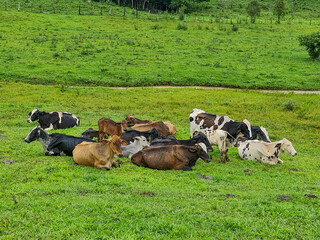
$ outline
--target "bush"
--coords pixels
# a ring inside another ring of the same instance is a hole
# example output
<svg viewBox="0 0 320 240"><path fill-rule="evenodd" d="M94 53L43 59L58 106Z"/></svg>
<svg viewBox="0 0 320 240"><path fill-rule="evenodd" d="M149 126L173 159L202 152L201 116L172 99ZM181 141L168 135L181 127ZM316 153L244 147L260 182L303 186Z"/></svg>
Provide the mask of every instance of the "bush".
<svg viewBox="0 0 320 240"><path fill-rule="evenodd" d="M233 23L232 30L233 31L235 32L238 31L238 26L234 24Z"/></svg>
<svg viewBox="0 0 320 240"><path fill-rule="evenodd" d="M320 53L320 32L319 32L308 35L302 35L298 37L298 39L300 43L301 46L305 46L306 47L310 57L313 59L315 59L319 57Z"/></svg>
<svg viewBox="0 0 320 240"><path fill-rule="evenodd" d="M177 26L177 30L186 30L189 28L184 24L179 23Z"/></svg>
<svg viewBox="0 0 320 240"><path fill-rule="evenodd" d="M299 108L299 105L295 102L291 100L288 101L283 103L283 108L284 110L293 111L295 109Z"/></svg>

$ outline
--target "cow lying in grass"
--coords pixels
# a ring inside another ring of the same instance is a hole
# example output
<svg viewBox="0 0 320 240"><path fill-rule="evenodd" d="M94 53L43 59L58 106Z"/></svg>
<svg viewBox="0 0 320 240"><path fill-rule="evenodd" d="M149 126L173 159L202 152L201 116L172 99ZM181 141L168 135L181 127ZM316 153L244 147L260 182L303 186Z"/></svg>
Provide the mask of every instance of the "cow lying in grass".
<svg viewBox="0 0 320 240"><path fill-rule="evenodd" d="M136 165L155 169L162 170L171 170L173 169L178 170L191 171L193 166L195 165L198 158L202 159L206 162L210 162L205 145L201 142L199 145L193 146L173 145L156 147L152 147L144 149L133 155L131 159L132 163L136 164Z"/></svg>
<svg viewBox="0 0 320 240"><path fill-rule="evenodd" d="M61 155L65 155L72 156L72 151L74 150L75 146L83 142L95 142L89 138L85 137L76 137L68 135L57 133L48 133L43 130L38 126L34 128L33 128L24 140L25 140L25 142L29 143L36 140L40 141L41 144L44 150L46 155L54 156Z"/></svg>
<svg viewBox="0 0 320 240"><path fill-rule="evenodd" d="M119 163L114 161L114 154L119 155L117 156L122 157L121 142L120 138L115 134L111 139L107 139L102 141L98 143L94 142L84 142L76 146L73 152L73 156L74 160L77 164L91 166L99 169L103 169L110 170L112 166L119 167Z"/></svg>
<svg viewBox="0 0 320 240"><path fill-rule="evenodd" d="M133 142L127 145L122 145L121 148L123 153L123 157L126 157L131 158L132 156L133 155L141 150L146 147L150 145L150 144L144 136L137 136L139 137L135 137Z"/></svg>
<svg viewBox="0 0 320 240"><path fill-rule="evenodd" d="M66 112L49 112L49 113L42 111L37 110L39 109L34 109L29 113L29 117L27 120L29 123L34 121L38 121L38 124L39 122L41 128L45 130L57 129L61 129L70 128L75 126L79 126L80 122L78 118L74 115L70 113Z"/></svg>
<svg viewBox="0 0 320 240"><path fill-rule="evenodd" d="M281 153L285 152L293 156L297 155L297 153L293 146L291 142L285 138L280 141L267 143L262 141L254 140L249 140L242 142L238 142L238 151L239 155L242 159L256 161L269 164L274 165L278 163L284 163L279 157Z"/></svg>

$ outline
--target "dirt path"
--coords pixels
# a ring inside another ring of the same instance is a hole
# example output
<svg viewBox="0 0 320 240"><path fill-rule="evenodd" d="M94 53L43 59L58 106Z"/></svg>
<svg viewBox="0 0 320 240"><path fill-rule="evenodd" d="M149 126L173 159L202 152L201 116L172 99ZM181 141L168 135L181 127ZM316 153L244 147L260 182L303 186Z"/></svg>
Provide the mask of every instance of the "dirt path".
<svg viewBox="0 0 320 240"><path fill-rule="evenodd" d="M176 89L183 88L204 89L211 90L243 90L245 89L231 88L219 87L215 87L195 86L147 86L145 87L115 87L115 89L125 89L144 88L157 88L161 89L170 88L178 88ZM320 95L320 91L311 91L291 90L270 90L256 89L258 90L252 89L248 89L248 91L253 91L271 93L282 93L289 94L287 93L303 94L313 94Z"/></svg>

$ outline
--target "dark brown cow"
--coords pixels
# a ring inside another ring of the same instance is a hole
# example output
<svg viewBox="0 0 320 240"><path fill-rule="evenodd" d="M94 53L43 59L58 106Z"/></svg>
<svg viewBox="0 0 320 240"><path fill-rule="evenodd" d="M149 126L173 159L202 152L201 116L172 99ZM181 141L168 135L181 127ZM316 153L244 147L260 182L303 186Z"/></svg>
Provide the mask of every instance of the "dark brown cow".
<svg viewBox="0 0 320 240"><path fill-rule="evenodd" d="M173 145L147 148L140 151L132 156L131 161L136 165L155 169L162 170L171 170L173 169L178 170L191 171L193 166L195 165L198 158L202 159L206 162L211 162L207 153L205 145L201 142L199 145L193 146Z"/></svg>
<svg viewBox="0 0 320 240"><path fill-rule="evenodd" d="M112 120L108 118L102 118L98 120L99 132L99 142L101 142L105 137L110 136L116 135L120 137L123 135L124 131L127 127L127 121L125 120L123 120L119 123L117 123Z"/></svg>
<svg viewBox="0 0 320 240"><path fill-rule="evenodd" d="M88 129L80 135L87 137L88 137L92 139L95 137L97 137L98 139L99 135L99 131L97 130L92 129L94 128L90 128Z"/></svg>

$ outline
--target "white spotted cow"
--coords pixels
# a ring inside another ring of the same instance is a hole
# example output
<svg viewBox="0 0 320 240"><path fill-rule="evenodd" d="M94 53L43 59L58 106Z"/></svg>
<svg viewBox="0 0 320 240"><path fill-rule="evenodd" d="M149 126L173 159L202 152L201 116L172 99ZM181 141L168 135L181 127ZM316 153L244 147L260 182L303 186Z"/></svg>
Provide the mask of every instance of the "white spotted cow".
<svg viewBox="0 0 320 240"><path fill-rule="evenodd" d="M238 137L240 133L248 139L252 139L251 125L249 121L245 119L241 122L237 122L233 120L227 116L221 116L212 114L199 109L194 108L189 116L190 126L190 132L191 138L195 132L201 132L205 133L206 131L219 130L223 130L229 133L228 137L231 142Z"/></svg>
<svg viewBox="0 0 320 240"><path fill-rule="evenodd" d="M43 130L61 129L70 128L75 126L79 126L80 122L78 118L74 115L70 113L66 112L51 112L47 113L43 111L39 111L38 109L34 109L29 113L29 117L27 120L28 123L35 121L39 121L38 122Z"/></svg>
<svg viewBox="0 0 320 240"><path fill-rule="evenodd" d="M267 143L262 141L254 140L249 140L242 142L238 142L238 151L239 155L242 159L262 162L267 164L274 165L278 163L284 163L279 157L281 153L285 152L293 156L297 155L297 153L293 146L291 142L285 138L280 141Z"/></svg>

